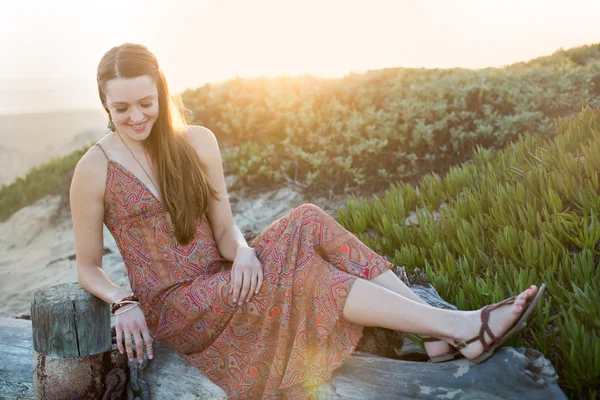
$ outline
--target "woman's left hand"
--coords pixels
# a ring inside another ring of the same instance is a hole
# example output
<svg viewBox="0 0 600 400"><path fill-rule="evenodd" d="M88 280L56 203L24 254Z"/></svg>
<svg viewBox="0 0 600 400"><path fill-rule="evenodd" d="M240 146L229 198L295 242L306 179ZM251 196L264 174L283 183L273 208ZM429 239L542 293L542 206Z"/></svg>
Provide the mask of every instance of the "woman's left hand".
<svg viewBox="0 0 600 400"><path fill-rule="evenodd" d="M249 301L253 294L257 294L262 286L263 278L263 272L262 265L256 256L255 249L250 247L243 247L238 250L231 269L230 287L229 295L233 297L234 307L239 298L239 304Z"/></svg>

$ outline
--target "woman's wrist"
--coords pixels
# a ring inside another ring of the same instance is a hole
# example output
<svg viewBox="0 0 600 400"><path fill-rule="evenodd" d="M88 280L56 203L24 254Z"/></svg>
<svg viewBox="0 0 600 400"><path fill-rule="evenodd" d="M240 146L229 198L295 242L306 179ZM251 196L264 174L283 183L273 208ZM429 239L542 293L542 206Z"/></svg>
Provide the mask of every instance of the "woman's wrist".
<svg viewBox="0 0 600 400"><path fill-rule="evenodd" d="M135 295L132 293L131 295L123 298L122 299L111 304L111 312L114 313L119 309L129 304L135 303L139 303L140 299L139 296Z"/></svg>
<svg viewBox="0 0 600 400"><path fill-rule="evenodd" d="M114 313L115 317L116 316L134 308L140 305L138 304L140 303L135 303L137 304L133 304L126 308L127 307L123 307Z"/></svg>
<svg viewBox="0 0 600 400"><path fill-rule="evenodd" d="M128 296L134 295L132 291L128 291L120 287L108 296L110 304L114 303Z"/></svg>
<svg viewBox="0 0 600 400"><path fill-rule="evenodd" d="M255 249L247 245L242 245L238 247L236 251L236 255L242 253L250 252L255 254Z"/></svg>

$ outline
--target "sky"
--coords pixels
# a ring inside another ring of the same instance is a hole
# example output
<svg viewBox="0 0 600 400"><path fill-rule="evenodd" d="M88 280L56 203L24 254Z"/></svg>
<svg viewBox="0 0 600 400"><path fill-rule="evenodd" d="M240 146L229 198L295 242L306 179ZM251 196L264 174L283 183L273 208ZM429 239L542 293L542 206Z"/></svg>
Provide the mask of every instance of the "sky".
<svg viewBox="0 0 600 400"><path fill-rule="evenodd" d="M0 114L60 109L101 109L95 84L97 65L103 54L112 47L127 42L145 44L157 57L172 91L177 92L237 77L245 77L312 74L327 77L341 77L349 73L389 67L464 68L497 67L550 54L557 50L600 42L600 1L596 0L405 0L304 0L300 1L234 0L197 1L187 0L104 0L100 1L64 0L0 0Z"/></svg>

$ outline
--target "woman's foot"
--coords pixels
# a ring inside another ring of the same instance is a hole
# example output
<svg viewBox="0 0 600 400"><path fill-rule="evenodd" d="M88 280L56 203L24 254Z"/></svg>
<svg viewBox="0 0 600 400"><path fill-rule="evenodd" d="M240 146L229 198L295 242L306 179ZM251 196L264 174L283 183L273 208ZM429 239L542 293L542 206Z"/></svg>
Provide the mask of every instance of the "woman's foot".
<svg viewBox="0 0 600 400"><path fill-rule="evenodd" d="M528 309L528 305L534 298L538 292L538 288L534 284L531 287L518 295L511 304L507 299L505 304L493 306L484 313L485 307L479 310L471 312L467 312L467 323L461 324L454 338L455 344L450 338L449 342L456 346L463 356L476 362L480 362L488 358L491 354L484 355L488 350L480 340L476 339L462 347L463 342L468 342L482 333L485 341L488 346L493 346L494 340L503 338L504 334L508 332ZM488 329L481 330L482 326L487 319ZM492 333L494 337L490 336L490 329ZM525 322L521 321L519 326ZM545 285L541 286L545 289Z"/></svg>

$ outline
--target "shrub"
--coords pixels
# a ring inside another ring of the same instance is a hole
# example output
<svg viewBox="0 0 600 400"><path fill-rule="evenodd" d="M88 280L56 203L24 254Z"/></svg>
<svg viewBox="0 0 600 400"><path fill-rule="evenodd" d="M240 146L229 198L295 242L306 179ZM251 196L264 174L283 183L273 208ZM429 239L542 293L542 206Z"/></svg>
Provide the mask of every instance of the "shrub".
<svg viewBox="0 0 600 400"><path fill-rule="evenodd" d="M291 181L307 192L314 194L351 192L365 194L387 189L390 184L408 180L415 181L429 172L446 173L450 167L470 159L476 147L500 149L521 135L534 134L550 138L554 133L554 119L579 113L584 106L599 107L600 44L563 51L550 56L503 68L490 68L479 70L390 68L328 80L311 77L260 79L237 79L184 92L183 98L196 123L211 128L223 143L239 146L238 150L225 160L231 172L240 176L240 183L255 187L267 187Z"/></svg>
<svg viewBox="0 0 600 400"><path fill-rule="evenodd" d="M24 176L21 176L12 183L3 185L0 189L0 221L6 220L15 212L21 208L31 204L49 194L59 194L64 195L65 187L70 185L70 178L77 162L89 148L89 145L86 148L75 151L65 156L53 158L47 162L33 168Z"/></svg>

